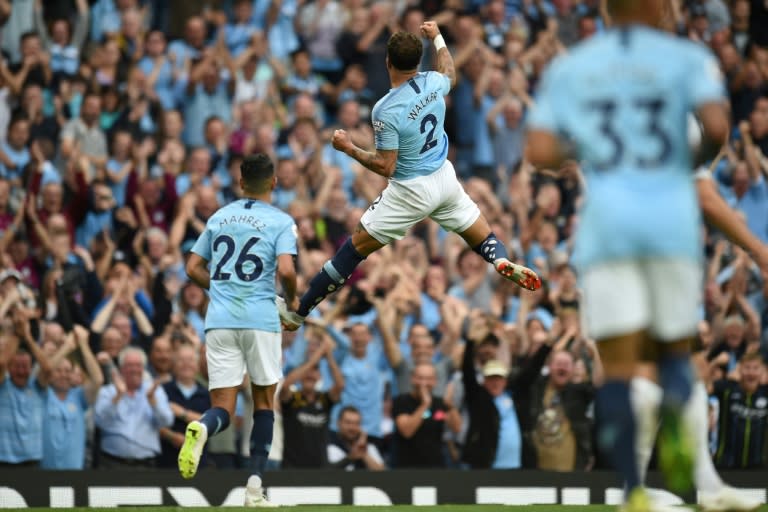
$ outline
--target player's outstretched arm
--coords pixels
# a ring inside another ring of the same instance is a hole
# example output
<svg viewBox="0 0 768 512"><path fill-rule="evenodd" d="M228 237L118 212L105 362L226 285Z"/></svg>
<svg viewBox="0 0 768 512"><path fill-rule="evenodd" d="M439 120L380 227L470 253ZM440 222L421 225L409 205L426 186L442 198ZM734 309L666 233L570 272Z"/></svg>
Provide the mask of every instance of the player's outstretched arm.
<svg viewBox="0 0 768 512"><path fill-rule="evenodd" d="M374 152L367 151L357 146L352 142L349 134L344 130L335 130L332 139L332 144L335 149L348 155L365 167L375 173L386 178L390 178L395 170L398 152L397 150L377 150Z"/></svg>
<svg viewBox="0 0 768 512"><path fill-rule="evenodd" d="M207 290L210 286L210 273L207 267L208 262L198 254L191 252L186 265L186 272L189 278L196 284L202 288Z"/></svg>
<svg viewBox="0 0 768 512"><path fill-rule="evenodd" d="M703 162L710 161L715 158L723 146L727 142L729 131L729 125L728 116L725 105L720 102L709 102L699 106L696 110L696 115L701 124L702 130L702 138L701 147L697 156L698 162Z"/></svg>
<svg viewBox="0 0 768 512"><path fill-rule="evenodd" d="M764 244L750 231L748 227L721 197L712 179L703 178L697 180L697 191L703 215L708 222L724 233L728 240L750 253L763 272L768 276L768 247Z"/></svg>
<svg viewBox="0 0 768 512"><path fill-rule="evenodd" d="M429 38L435 47L437 58L436 69L439 73L446 75L449 79L451 87L455 86L457 78L454 61L452 56L449 51L441 34L437 23L433 21L427 21L422 24L420 28L424 37Z"/></svg>

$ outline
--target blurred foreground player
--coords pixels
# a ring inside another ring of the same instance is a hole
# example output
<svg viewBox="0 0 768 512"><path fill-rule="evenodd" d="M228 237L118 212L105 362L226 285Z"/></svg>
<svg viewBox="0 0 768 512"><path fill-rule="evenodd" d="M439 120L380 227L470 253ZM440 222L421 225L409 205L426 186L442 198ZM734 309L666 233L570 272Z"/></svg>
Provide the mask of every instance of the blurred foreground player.
<svg viewBox="0 0 768 512"><path fill-rule="evenodd" d="M275 506L266 500L262 491L261 476L266 464L273 434L275 390L281 375L281 327L275 303L275 273L280 280L288 304L297 305L295 259L297 253L295 224L290 216L270 205L271 193L276 184L273 164L265 154L246 157L241 167L241 186L245 197L222 208L210 217L203 232L194 245L186 269L190 279L210 292L210 301L205 319L207 359L212 407L202 415L201 420L189 423L178 460L180 473L185 479L194 477L206 439L226 429L234 412L237 392L246 371L250 377L254 406L251 454L255 473L247 481L245 506L271 507Z"/></svg>
<svg viewBox="0 0 768 512"><path fill-rule="evenodd" d="M699 207L690 170L695 166L687 138L687 113L695 112L703 128L701 158L712 158L727 139L728 125L722 79L717 63L701 46L673 37L658 29L664 20L666 0L606 0L614 27L582 44L550 66L543 79L536 104L529 119L527 156L536 167L556 168L569 156L568 145L574 149L576 159L583 163L588 190L575 243L574 259L582 279L587 330L598 341L607 379L597 395L596 405L599 409L598 441L626 481L625 511L648 512L652 506L641 484L635 448L636 427L630 400L630 382L641 359L657 362L663 394L661 403L660 464L671 489L681 493L692 486L695 449L681 414L691 395L694 378L688 350L696 331L702 272Z"/></svg>
<svg viewBox="0 0 768 512"><path fill-rule="evenodd" d="M685 410L686 419L694 428L692 432L697 453L694 475L695 485L698 492L700 507L706 512L748 512L758 509L761 503L740 490L726 484L717 473L709 449L708 439L709 415L708 395L705 385L700 381L695 383L692 396ZM728 206L720 195L708 169L703 166L696 174L696 185L701 209L708 223L718 229L731 241L750 253L768 280L768 248L749 229L746 223ZM655 373L650 367L641 368L631 385L632 403L638 423L637 446L641 481L652 454L657 429L656 414L662 398L662 390L655 381ZM700 375L707 371L706 350L694 346L693 363ZM667 507L652 503L652 512L668 512L686 510L681 507Z"/></svg>

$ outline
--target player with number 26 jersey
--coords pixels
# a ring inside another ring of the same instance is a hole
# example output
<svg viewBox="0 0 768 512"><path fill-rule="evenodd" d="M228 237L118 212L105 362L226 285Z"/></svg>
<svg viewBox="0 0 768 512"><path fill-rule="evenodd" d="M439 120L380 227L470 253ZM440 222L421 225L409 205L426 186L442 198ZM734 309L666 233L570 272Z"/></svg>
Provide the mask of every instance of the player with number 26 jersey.
<svg viewBox="0 0 768 512"><path fill-rule="evenodd" d="M275 276L277 256L281 254L297 254L296 234L294 221L290 216L265 202L248 199L240 199L220 209L208 219L205 229L191 250L210 263L210 298L205 321L205 329L255 329L271 332L280 332L280 324L275 303Z"/></svg>
<svg viewBox="0 0 768 512"><path fill-rule="evenodd" d="M205 322L205 340L211 408L187 425L184 442L179 452L178 467L182 477L188 479L195 476L207 439L227 429L234 414L238 396L246 372L250 381L253 407L253 421L250 437L250 467L253 471L245 488L245 506L274 507L264 496L262 481L273 439L274 419L274 401L277 385L282 376L282 336L276 302L276 281L280 282L284 300L291 304L297 303L295 258L297 254L297 229L291 217L270 205L272 192L277 183L273 163L266 154L246 156L240 167L243 197L220 209L211 216L191 251L186 264L186 271L192 281L209 291L210 297Z"/></svg>

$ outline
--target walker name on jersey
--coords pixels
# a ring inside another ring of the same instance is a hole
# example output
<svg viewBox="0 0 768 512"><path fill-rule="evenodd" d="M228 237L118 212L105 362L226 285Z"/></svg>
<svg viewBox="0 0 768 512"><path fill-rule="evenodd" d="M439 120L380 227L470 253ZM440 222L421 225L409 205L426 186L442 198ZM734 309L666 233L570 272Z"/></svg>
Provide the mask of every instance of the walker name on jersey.
<svg viewBox="0 0 768 512"><path fill-rule="evenodd" d="M439 92L431 92L430 94L420 99L419 103L415 104L413 108L410 112L408 116L409 120L416 120L424 108L439 97Z"/></svg>

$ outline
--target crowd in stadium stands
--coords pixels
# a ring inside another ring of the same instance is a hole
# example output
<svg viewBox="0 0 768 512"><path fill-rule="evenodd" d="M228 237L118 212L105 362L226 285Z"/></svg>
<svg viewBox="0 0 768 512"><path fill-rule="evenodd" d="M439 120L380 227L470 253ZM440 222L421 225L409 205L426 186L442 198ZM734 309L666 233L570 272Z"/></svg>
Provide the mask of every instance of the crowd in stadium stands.
<svg viewBox="0 0 768 512"><path fill-rule="evenodd" d="M355 470L415 467L589 469L602 465L593 443L593 395L603 376L597 348L580 327L578 277L568 262L583 191L578 164L535 170L522 159L524 124L541 72L554 57L606 28L596 0L0 0L0 434L0 464L61 468L174 467L186 424L211 405L206 380L204 320L208 296L184 275L184 257L214 210L239 196L239 165L244 155L263 152L275 159L278 184L272 202L295 217L299 234L301 289L342 243L386 183L329 145L331 132L342 126L362 148L372 146L371 107L390 88L384 61L386 39L397 29L418 33L423 19L437 20L455 58L460 80L449 98L450 156L468 191L517 260L543 275L545 284L538 292L524 292L500 277L457 237L426 220L404 239L368 257L343 290L318 307L299 331L283 333L285 383L279 393L281 422L271 455L272 468L341 468ZM748 255L706 227L707 270L698 341L709 350L708 385L711 391L711 451L719 468L765 468L768 464L768 285ZM677 34L710 47L723 66L731 101L734 128L728 148L712 166L712 180L757 236L768 243L768 3L762 0L673 0ZM225 433L209 441L201 467L233 468L247 464L251 412L248 385L243 386L236 419ZM426 40L422 70L433 69L434 51Z"/></svg>

